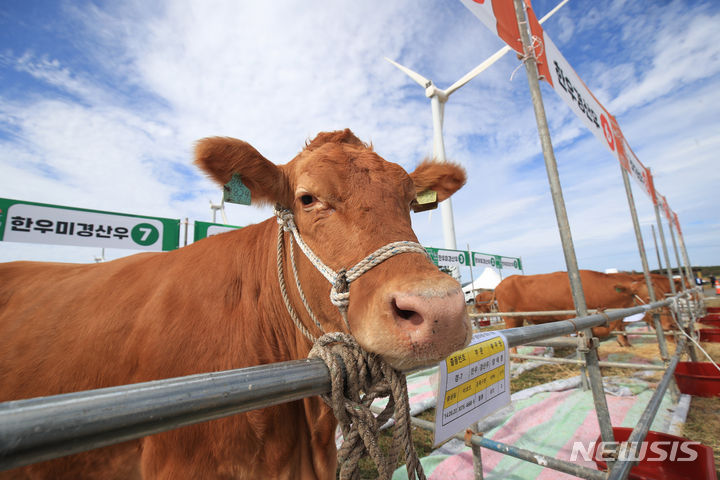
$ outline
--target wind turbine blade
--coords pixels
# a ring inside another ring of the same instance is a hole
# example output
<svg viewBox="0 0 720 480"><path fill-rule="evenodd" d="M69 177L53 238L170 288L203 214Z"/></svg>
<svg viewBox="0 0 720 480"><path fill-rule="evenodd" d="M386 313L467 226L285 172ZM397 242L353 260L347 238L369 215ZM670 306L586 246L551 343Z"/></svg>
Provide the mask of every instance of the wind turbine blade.
<svg viewBox="0 0 720 480"><path fill-rule="evenodd" d="M461 87L488 68L508 52L511 50L509 46L504 46L499 50L479 65L465 75L444 91L448 95L449 95L459 88Z"/></svg>
<svg viewBox="0 0 720 480"><path fill-rule="evenodd" d="M456 90L464 85L476 76L488 68L508 52L512 49L506 45L494 54L457 81L447 89L444 91L448 96ZM559 4L539 20L540 25L543 23L549 18L570 0L562 0Z"/></svg>
<svg viewBox="0 0 720 480"><path fill-rule="evenodd" d="M554 8L539 20L540 25L541 24L543 23L555 13L570 0L563 0Z"/></svg>
<svg viewBox="0 0 720 480"><path fill-rule="evenodd" d="M399 69L405 73L417 83L424 88L427 88L432 82L426 78L421 75L402 65L386 57L384 57L387 61L391 63Z"/></svg>

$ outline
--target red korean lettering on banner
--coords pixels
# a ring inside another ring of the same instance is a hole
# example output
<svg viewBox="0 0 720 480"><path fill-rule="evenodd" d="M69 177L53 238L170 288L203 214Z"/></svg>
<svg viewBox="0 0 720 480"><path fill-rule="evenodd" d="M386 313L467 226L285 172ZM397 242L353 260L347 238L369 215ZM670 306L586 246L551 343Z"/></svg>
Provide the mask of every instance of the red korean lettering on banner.
<svg viewBox="0 0 720 480"><path fill-rule="evenodd" d="M615 151L615 141L613 131L607 119L604 114L600 114L600 121L602 128L604 134L607 141L608 146L611 151Z"/></svg>

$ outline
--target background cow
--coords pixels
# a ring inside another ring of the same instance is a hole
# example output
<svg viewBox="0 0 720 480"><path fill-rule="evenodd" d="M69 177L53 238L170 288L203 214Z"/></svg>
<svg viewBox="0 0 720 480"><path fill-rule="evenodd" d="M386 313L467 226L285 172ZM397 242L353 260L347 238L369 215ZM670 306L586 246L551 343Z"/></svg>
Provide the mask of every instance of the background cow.
<svg viewBox="0 0 720 480"><path fill-rule="evenodd" d="M173 252L140 254L105 263L85 265L16 262L0 265L0 402L304 358L312 345L293 324L279 293L276 261L278 222L273 217L261 223L205 239ZM230 138L208 138L197 143L195 163L222 186L238 173L255 203L278 204L290 209L304 241L333 270L350 267L381 246L397 241L418 241L411 228L410 209L418 191L435 190L442 202L465 183L465 173L458 165L423 162L409 175L398 165L384 160L348 130L320 134L286 165L274 165L246 142ZM102 479L125 478L170 479L249 478L336 478L335 417L319 396L160 434L0 474L2 478ZM402 253L371 269L350 285L349 324L356 339L367 350L381 355L399 370L434 363L468 343L471 333L460 284L439 271L423 253ZM330 284L300 252L295 253L300 282L325 331L347 331L336 307L329 301ZM316 336L322 334L307 316L292 278L286 278L289 296L304 325Z"/></svg>
<svg viewBox="0 0 720 480"><path fill-rule="evenodd" d="M556 310L575 310L567 272L554 272L554 273L534 275L513 275L506 278L499 283L492 294L485 292L476 297L476 309L480 312L490 312L493 295L499 312L547 311ZM588 270L579 270L588 309L627 308L635 305L635 294L642 298L647 296L647 290L644 279L636 279L624 274L609 274ZM538 316L504 317L506 328L522 327L524 320L534 324L538 324L574 318L576 315L559 315L557 316ZM609 327L596 327L592 329L594 335L600 338L607 338L612 330L616 330L622 328L622 319L610 323ZM620 335L617 342L623 346L630 346L625 335Z"/></svg>
<svg viewBox="0 0 720 480"><path fill-rule="evenodd" d="M650 273L650 275L656 301L661 301L665 299L667 295L673 294L669 280L665 274ZM668 307L664 307L654 312L659 314L661 326L664 331L668 331L677 330L677 326L674 320L673 315ZM653 316L653 312L648 312L644 317L645 322L652 328L654 328ZM631 274L632 278L644 281L644 274ZM678 293L683 286L679 283L678 279L674 279L676 291ZM666 335L667 339L673 342L675 341L675 335ZM642 297L642 302L649 302L649 292L646 297Z"/></svg>

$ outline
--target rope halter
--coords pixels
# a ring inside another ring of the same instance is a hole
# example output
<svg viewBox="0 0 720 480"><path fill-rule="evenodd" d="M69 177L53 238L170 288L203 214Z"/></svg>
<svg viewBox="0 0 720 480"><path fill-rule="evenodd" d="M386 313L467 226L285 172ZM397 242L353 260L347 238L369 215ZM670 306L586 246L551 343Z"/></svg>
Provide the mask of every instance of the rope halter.
<svg viewBox="0 0 720 480"><path fill-rule="evenodd" d="M349 332L350 328L347 315L350 283L375 266L395 255L403 253L421 253L428 257L426 250L417 242L401 241L387 244L366 257L351 268L336 272L325 264L304 242L297 228L292 211L276 204L275 213L278 219L277 262L279 284L286 307L297 328L314 344L308 356L323 359L331 374L331 395L323 395L324 401L331 407L341 427L344 439L338 455L341 480L359 479L358 461L368 454L376 464L380 478L389 480L399 456L404 456L409 479L426 479L413 445L410 430L409 403L405 376L382 359L379 355L365 352L352 335L340 332L326 333L310 307L300 284L294 254L294 241L298 244L305 255L331 285L330 301L338 308ZM290 256L295 283L302 301L313 322L324 335L318 339L312 335L300 320L288 298L284 275L284 232L290 232ZM387 458L377 445L378 429L389 419L392 414L396 423L391 450ZM370 409L373 399L389 396L388 405L377 418Z"/></svg>
<svg viewBox="0 0 720 480"><path fill-rule="evenodd" d="M294 242L296 242L307 258L328 281L332 286L330 293L330 302L339 309L349 333L350 327L347 316L350 296L349 287L351 283L375 266L396 255L403 253L421 253L428 257L427 251L419 243L410 241L399 241L390 243L376 250L349 269L342 269L337 272L326 265L309 247L303 240L297 228L292 211L276 204L274 212L278 219L278 223L281 227L278 231L278 274L282 292L289 312L298 327L313 343L316 339L307 330L304 326L297 325L299 321L290 304L285 288L282 253L284 249L283 242L283 232L290 232L290 253L295 281L303 303L316 326L324 333L324 330L315 316L312 312L300 285L294 255Z"/></svg>

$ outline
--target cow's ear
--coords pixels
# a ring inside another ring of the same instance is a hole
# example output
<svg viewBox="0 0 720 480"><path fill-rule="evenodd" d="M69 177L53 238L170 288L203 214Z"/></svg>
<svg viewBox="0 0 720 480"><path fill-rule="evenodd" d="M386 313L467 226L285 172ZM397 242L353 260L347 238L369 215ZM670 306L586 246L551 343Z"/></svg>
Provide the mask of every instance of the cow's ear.
<svg viewBox="0 0 720 480"><path fill-rule="evenodd" d="M466 174L464 169L460 166L456 164L444 162L443 163L425 160L410 175L415 185L416 192L420 193L430 190L437 192L437 201L442 201L448 198L465 184L466 180Z"/></svg>
<svg viewBox="0 0 720 480"><path fill-rule="evenodd" d="M229 137L210 137L197 141L195 148L195 158L194 163L211 177L214 181L223 186L229 183L237 173L240 177L240 181L249 189L252 203L264 203L288 205L292 202L292 196L287 178L282 168L269 161L247 142Z"/></svg>

